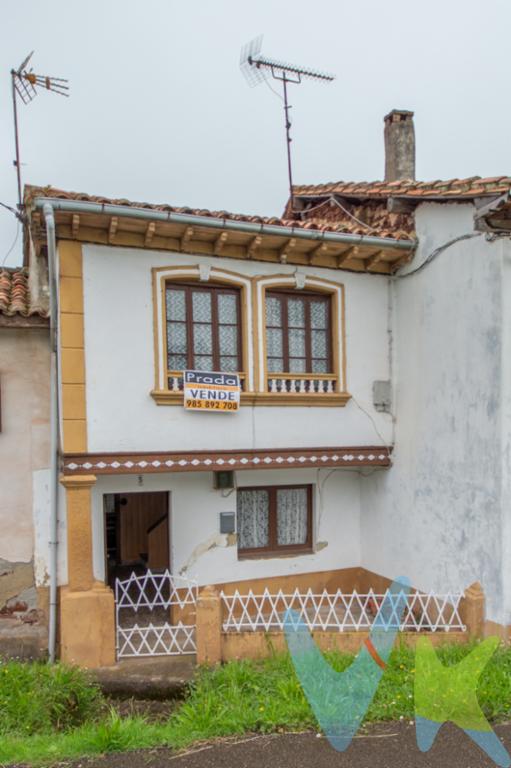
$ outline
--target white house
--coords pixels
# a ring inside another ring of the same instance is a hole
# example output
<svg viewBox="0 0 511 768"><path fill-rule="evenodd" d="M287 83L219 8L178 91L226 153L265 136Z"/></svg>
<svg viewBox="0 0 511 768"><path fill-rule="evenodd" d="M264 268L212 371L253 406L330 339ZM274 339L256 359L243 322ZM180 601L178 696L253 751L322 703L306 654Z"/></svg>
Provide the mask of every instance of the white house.
<svg viewBox="0 0 511 768"><path fill-rule="evenodd" d="M62 657L93 666L113 661L115 645L114 581L168 569L175 577L224 588L370 588L404 573L418 590L457 591L478 580L486 592L488 625L511 623L511 575L506 560L511 501L511 395L509 206L510 178L415 182L412 113L393 111L386 119L386 181L297 187L283 217L274 219L118 201L46 188L26 188L34 259L55 259L59 352L59 403L62 452L58 558ZM241 380L240 409L233 411L196 411L185 408L182 377L185 370L236 372Z"/></svg>

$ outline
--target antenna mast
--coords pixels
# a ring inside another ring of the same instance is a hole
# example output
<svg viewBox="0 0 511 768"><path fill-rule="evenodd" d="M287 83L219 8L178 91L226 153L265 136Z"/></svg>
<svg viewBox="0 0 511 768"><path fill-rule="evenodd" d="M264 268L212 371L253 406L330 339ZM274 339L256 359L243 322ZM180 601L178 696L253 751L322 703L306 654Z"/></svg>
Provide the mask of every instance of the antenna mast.
<svg viewBox="0 0 511 768"><path fill-rule="evenodd" d="M25 105L31 102L37 94L37 88L43 88L67 97L69 96L69 88L65 79L38 75L33 72L32 67L27 71L27 66L34 52L33 50L19 66L17 70L11 69L12 92L14 123L15 145L16 158L13 163L16 169L17 175L18 197L18 208L17 217L23 221L23 210L22 189L18 121L17 98L18 96Z"/></svg>
<svg viewBox="0 0 511 768"><path fill-rule="evenodd" d="M336 77L331 74L308 68L297 66L285 62L261 56L261 51L263 35L250 42L242 49L240 59L240 67L248 83L252 87L267 79L270 75L274 79L282 82L285 119L288 175L291 209L294 213L294 203L291 150L291 123L289 111L292 107L288 100L288 84L300 84L303 78L332 82Z"/></svg>

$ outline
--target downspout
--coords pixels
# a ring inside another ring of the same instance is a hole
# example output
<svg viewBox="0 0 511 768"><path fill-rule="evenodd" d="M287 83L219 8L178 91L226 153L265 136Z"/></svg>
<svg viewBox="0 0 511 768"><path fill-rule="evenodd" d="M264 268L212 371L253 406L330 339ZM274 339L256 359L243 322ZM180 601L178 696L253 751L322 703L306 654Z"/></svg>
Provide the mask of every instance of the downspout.
<svg viewBox="0 0 511 768"><path fill-rule="evenodd" d="M58 516L60 438L59 415L58 374L58 317L57 313L58 299L56 276L56 241L54 212L52 207L47 201L43 207L47 236L50 315L50 475L50 509L49 532L49 566L50 588L49 611L48 649L50 662L54 664L56 657L57 611L57 586Z"/></svg>

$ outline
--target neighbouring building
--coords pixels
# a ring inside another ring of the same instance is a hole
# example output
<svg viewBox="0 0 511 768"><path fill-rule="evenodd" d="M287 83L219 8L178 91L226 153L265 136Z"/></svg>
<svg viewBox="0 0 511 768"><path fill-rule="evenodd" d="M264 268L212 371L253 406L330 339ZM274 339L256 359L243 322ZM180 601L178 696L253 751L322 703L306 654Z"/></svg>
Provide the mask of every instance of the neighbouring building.
<svg viewBox="0 0 511 768"><path fill-rule="evenodd" d="M172 572L177 593L189 582L239 592L380 589L398 574L408 575L417 591L460 592L477 580L485 591L487 629L511 624L511 575L508 556L511 516L511 199L511 178L415 182L412 113L393 111L386 119L386 180L373 183L335 183L296 187L282 218L265 218L108 199L47 188L27 187L25 197L35 260L51 257L51 222L55 220L58 282L59 377L62 447L59 559L61 656L89 666L111 663L127 644L133 654L173 650L141 629L141 606L165 606L161 580L144 580L132 622L121 626L119 617L131 573L133 587L149 573ZM184 370L238 372L242 383L240 409L231 413L196 412L184 409ZM26 544L18 559L31 560Z"/></svg>
<svg viewBox="0 0 511 768"><path fill-rule="evenodd" d="M0 540L0 654L25 657L40 657L47 647L47 585L45 522L47 518L49 459L49 394L50 368L47 288L43 271L30 273L24 268L0 268L0 526L2 533Z"/></svg>

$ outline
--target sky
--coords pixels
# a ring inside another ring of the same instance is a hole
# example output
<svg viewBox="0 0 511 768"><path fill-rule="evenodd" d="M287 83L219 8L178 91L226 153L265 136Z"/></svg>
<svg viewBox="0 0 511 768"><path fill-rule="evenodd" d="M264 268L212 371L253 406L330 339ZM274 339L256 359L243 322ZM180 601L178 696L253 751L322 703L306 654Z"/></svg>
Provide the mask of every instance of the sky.
<svg viewBox="0 0 511 768"><path fill-rule="evenodd" d="M32 49L35 73L69 78L71 91L69 100L43 90L31 104L19 108L22 181L116 198L261 215L282 215L288 192L282 101L265 83L249 88L239 68L240 50L249 40L264 33L263 54L336 74L334 83L305 82L290 89L294 183L381 179L383 174L383 116L393 108L414 110L417 148L417 178L428 180L457 177L511 175L511 108L507 70L511 8L509 0L387 0L169 0L23 0L0 0L0 202L13 206L17 203L10 69L16 68ZM14 216L0 206L0 263L12 266L22 262L21 234Z"/></svg>

